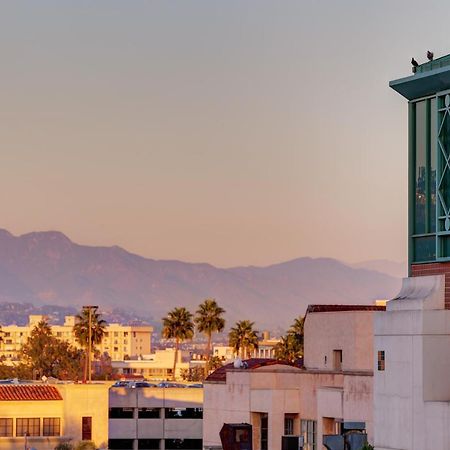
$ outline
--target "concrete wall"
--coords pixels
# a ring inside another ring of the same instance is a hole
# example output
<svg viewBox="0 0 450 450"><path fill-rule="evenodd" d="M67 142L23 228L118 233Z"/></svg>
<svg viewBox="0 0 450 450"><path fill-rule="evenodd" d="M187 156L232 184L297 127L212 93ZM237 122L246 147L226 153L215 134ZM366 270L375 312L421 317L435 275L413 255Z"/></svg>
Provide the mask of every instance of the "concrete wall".
<svg viewBox="0 0 450 450"><path fill-rule="evenodd" d="M317 420L317 442L321 443L323 432L327 433L328 419L364 421L368 427L369 440L373 440L372 411L373 398L371 373L366 372L344 373L333 373L322 371L307 371L281 365L273 365L251 370L232 370L227 373L227 382L205 382L203 441L205 447L220 445L219 432L224 423L246 422L253 424L254 449L259 450L259 422L261 413L268 413L269 427L268 436L270 449L280 448L281 437L284 433L284 422L285 414L291 414L296 417L296 429L299 434L299 420Z"/></svg>
<svg viewBox="0 0 450 450"><path fill-rule="evenodd" d="M128 419L109 419L110 439L202 439L203 433L203 419L182 418L178 419L170 418L164 419L164 408L203 408L203 389L197 388L116 388L112 387L109 394L109 408L133 408L135 417ZM159 418L138 419L138 408L161 408Z"/></svg>
<svg viewBox="0 0 450 450"><path fill-rule="evenodd" d="M450 311L444 309L443 277L419 277L405 280L404 286L398 298L389 302L386 313L375 315L375 350L385 350L385 371L376 370L374 378L374 408L375 446L377 450L442 450L450 448L450 389L449 385L450 367Z"/></svg>
<svg viewBox="0 0 450 450"><path fill-rule="evenodd" d="M311 369L333 370L333 350L342 350L342 370L373 370L373 311L340 311L338 312L316 312L307 314L304 326L304 364L306 368Z"/></svg>

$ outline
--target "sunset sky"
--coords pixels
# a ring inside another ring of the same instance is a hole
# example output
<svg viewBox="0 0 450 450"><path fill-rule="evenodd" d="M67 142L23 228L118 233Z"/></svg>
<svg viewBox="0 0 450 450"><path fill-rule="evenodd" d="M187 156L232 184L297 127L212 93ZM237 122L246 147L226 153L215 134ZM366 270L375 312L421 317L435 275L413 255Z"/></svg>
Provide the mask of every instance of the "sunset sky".
<svg viewBox="0 0 450 450"><path fill-rule="evenodd" d="M2 2L0 6L0 52L2 64L0 99L0 226L16 234L44 230L61 230L77 243L92 245L119 245L130 251L152 258L207 262L223 267L248 264L265 265L302 256L328 256L351 262L379 258L406 261L407 102L388 87L389 80L411 74L411 56L423 63L428 48L438 57L450 52L448 25L450 2L410 1L266 1L262 0L190 1L52 1Z"/></svg>

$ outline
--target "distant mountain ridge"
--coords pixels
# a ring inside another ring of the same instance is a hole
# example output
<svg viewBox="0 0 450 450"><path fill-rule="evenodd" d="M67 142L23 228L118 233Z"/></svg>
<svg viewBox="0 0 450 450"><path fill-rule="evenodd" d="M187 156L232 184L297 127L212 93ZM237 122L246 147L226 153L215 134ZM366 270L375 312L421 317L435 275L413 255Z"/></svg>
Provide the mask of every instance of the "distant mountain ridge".
<svg viewBox="0 0 450 450"><path fill-rule="evenodd" d="M378 271L352 267L336 260L328 258L300 258L290 261L265 267L239 267L224 269L207 264L187 263L179 261L157 260L146 258L130 253L119 247L95 247L76 244L63 234L56 231L28 233L17 237L5 230L0 230L0 302L17 302L78 308L85 304L98 304L101 308L133 310L145 317L158 321L174 306L186 306L193 312L205 297L214 297L227 311L226 317L229 325L240 319L252 319L259 329L266 328L287 327L296 316L305 312L307 305L313 303L342 303L346 304L371 303L376 299L393 297L400 289L400 279Z"/></svg>

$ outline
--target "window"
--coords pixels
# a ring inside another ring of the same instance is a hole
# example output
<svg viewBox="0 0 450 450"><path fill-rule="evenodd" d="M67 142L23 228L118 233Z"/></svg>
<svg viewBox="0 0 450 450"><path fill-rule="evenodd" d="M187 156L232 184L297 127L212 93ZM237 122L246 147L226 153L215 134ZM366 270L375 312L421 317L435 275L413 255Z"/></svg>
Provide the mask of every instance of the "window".
<svg viewBox="0 0 450 450"><path fill-rule="evenodd" d="M13 419L11 418L0 418L0 437L12 437L13 435Z"/></svg>
<svg viewBox="0 0 450 450"><path fill-rule="evenodd" d="M132 419L134 416L134 412L133 408L109 408L109 418L112 419L128 419L128 418Z"/></svg>
<svg viewBox="0 0 450 450"><path fill-rule="evenodd" d="M295 415L293 414L285 414L284 423L284 435L293 435L295 434L294 431Z"/></svg>
<svg viewBox="0 0 450 450"><path fill-rule="evenodd" d="M160 417L160 413L161 409L159 408L139 408L138 413L138 418L141 419L152 419L154 418L159 419Z"/></svg>
<svg viewBox="0 0 450 450"><path fill-rule="evenodd" d="M159 450L160 448L160 440L158 439L139 439L138 442L138 449L141 450Z"/></svg>
<svg viewBox="0 0 450 450"><path fill-rule="evenodd" d="M378 371L384 371L385 369L385 351L378 351L377 366L378 364Z"/></svg>
<svg viewBox="0 0 450 450"><path fill-rule="evenodd" d="M44 418L43 421L43 436L60 436L60 418Z"/></svg>
<svg viewBox="0 0 450 450"><path fill-rule="evenodd" d="M92 440L92 417L82 417L82 440Z"/></svg>
<svg viewBox="0 0 450 450"><path fill-rule="evenodd" d="M108 448L112 450L132 450L133 448L133 439L109 439L108 444Z"/></svg>
<svg viewBox="0 0 450 450"><path fill-rule="evenodd" d="M172 418L181 419L188 418L203 419L203 408L165 408L165 418Z"/></svg>
<svg viewBox="0 0 450 450"><path fill-rule="evenodd" d="M264 413L260 415L260 449L263 450L268 450L268 414Z"/></svg>
<svg viewBox="0 0 450 450"><path fill-rule="evenodd" d="M338 371L342 370L342 360L343 362L342 354L342 350L333 350L333 369Z"/></svg>
<svg viewBox="0 0 450 450"><path fill-rule="evenodd" d="M26 433L29 436L40 436L40 418L16 418L16 436L25 436Z"/></svg>
<svg viewBox="0 0 450 450"><path fill-rule="evenodd" d="M304 450L317 450L316 443L317 425L317 421L313 420L301 420L301 434L304 439Z"/></svg>
<svg viewBox="0 0 450 450"><path fill-rule="evenodd" d="M201 450L203 447L203 443L202 439L165 439L165 449L168 450L182 449L195 450Z"/></svg>

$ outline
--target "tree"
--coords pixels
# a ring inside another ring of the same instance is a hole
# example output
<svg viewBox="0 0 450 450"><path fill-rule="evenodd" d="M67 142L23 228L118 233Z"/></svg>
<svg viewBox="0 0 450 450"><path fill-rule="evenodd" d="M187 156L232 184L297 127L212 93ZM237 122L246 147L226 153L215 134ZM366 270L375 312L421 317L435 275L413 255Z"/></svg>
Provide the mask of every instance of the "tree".
<svg viewBox="0 0 450 450"><path fill-rule="evenodd" d="M213 332L219 332L223 331L226 322L222 316L226 311L218 305L215 299L208 298L204 300L204 302L200 304L194 320L198 331L205 334L207 338L207 345L205 351L206 361L205 370L205 374L207 374L211 352L211 340Z"/></svg>
<svg viewBox="0 0 450 450"><path fill-rule="evenodd" d="M275 347L275 358L281 360L292 362L296 361L303 356L304 336L304 317L300 316L296 318L286 334Z"/></svg>
<svg viewBox="0 0 450 450"><path fill-rule="evenodd" d="M247 358L250 352L258 348L258 342L257 331L253 330L254 322L247 320L243 320L237 322L235 326L231 328L229 335L229 344L237 355L243 358Z"/></svg>
<svg viewBox="0 0 450 450"><path fill-rule="evenodd" d="M65 379L78 380L81 373L81 366L80 362L82 355L82 351L72 346L66 341L61 341L52 334L51 328L46 320L42 320L35 325L27 341L22 348L20 354L24 366L28 368L31 376L39 376L54 377L60 379ZM19 365L18 371L25 369Z"/></svg>
<svg viewBox="0 0 450 450"><path fill-rule="evenodd" d="M167 313L167 316L162 319L163 323L162 336L166 339L175 339L175 349L173 369L172 374L172 378L175 379L176 367L178 357L179 343L192 338L194 333L194 324L192 320L193 316L185 307L177 307Z"/></svg>
<svg viewBox="0 0 450 450"><path fill-rule="evenodd" d="M96 307L83 307L81 313L76 316L76 322L73 328L73 331L76 339L79 344L85 351L86 355L84 359L85 360L83 380L85 382L88 374L88 363L90 360L91 356L95 351L95 346L101 343L105 333L105 329L107 324L105 320L101 319L101 314L97 312ZM89 344L89 334L91 338L91 342Z"/></svg>

